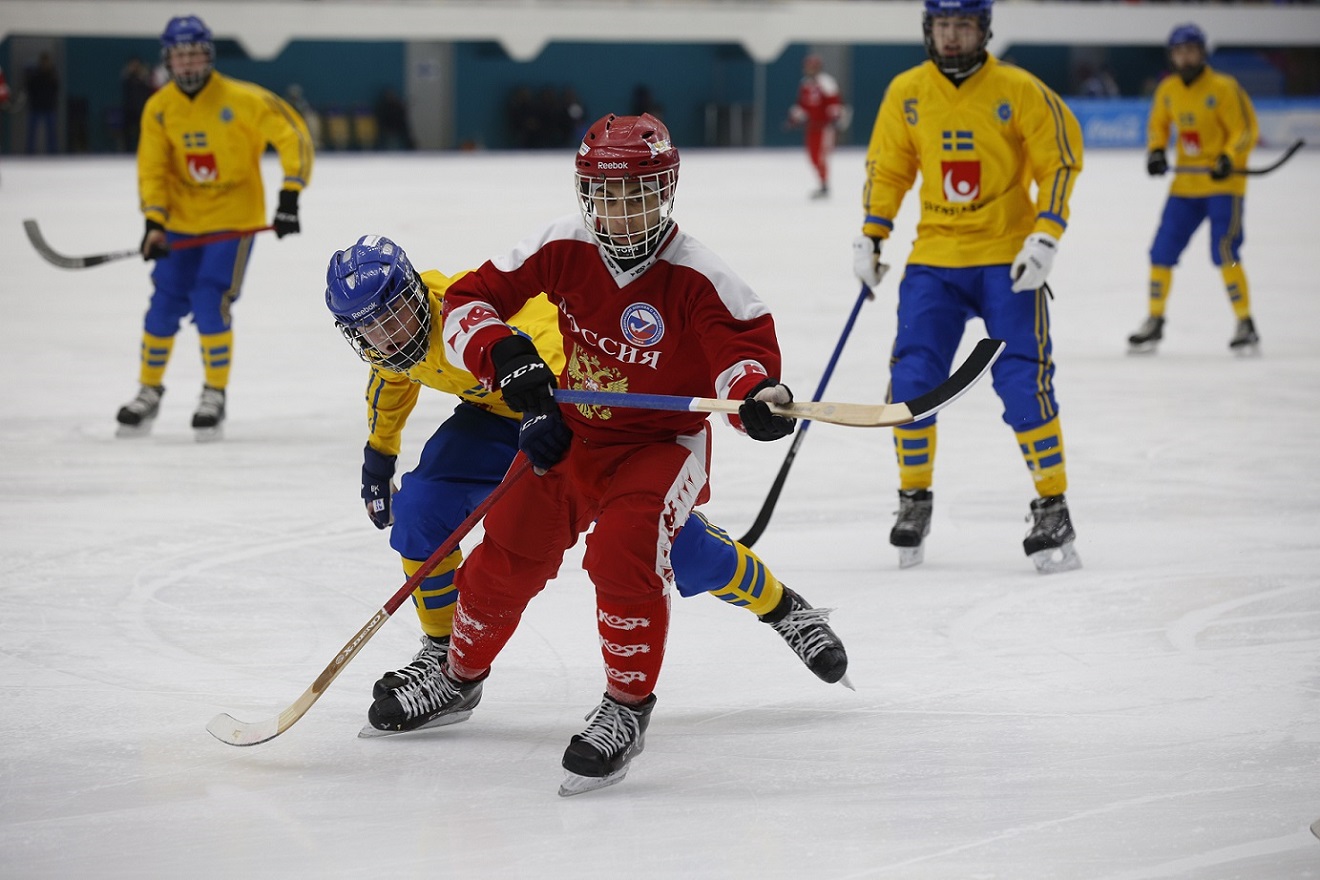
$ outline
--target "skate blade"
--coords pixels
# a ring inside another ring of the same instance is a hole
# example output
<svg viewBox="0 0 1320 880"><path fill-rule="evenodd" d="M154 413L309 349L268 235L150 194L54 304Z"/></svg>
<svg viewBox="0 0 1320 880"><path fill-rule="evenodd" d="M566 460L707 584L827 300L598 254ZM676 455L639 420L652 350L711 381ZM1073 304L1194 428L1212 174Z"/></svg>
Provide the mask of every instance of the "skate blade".
<svg viewBox="0 0 1320 880"><path fill-rule="evenodd" d="M1236 346L1230 346L1231 351L1239 358L1246 358L1259 357L1261 354L1259 342L1255 343L1248 343Z"/></svg>
<svg viewBox="0 0 1320 880"><path fill-rule="evenodd" d="M1082 564L1080 558L1074 548L1073 543L1069 542L1057 548L1052 548L1038 551L1029 557L1040 574L1049 574L1065 572L1081 568Z"/></svg>
<svg viewBox="0 0 1320 880"><path fill-rule="evenodd" d="M1129 343L1128 353L1131 355L1146 355L1156 353L1158 346L1158 342L1133 343Z"/></svg>
<svg viewBox="0 0 1320 880"><path fill-rule="evenodd" d="M216 425L216 426L204 428L193 428L196 442L201 443L206 443L219 441L223 439L223 425Z"/></svg>
<svg viewBox="0 0 1320 880"><path fill-rule="evenodd" d="M625 778L629 767L625 767L603 777L588 777L565 771L566 775L558 790L559 797L569 797L611 786L620 782Z"/></svg>
<svg viewBox="0 0 1320 880"><path fill-rule="evenodd" d="M121 438L133 438L147 436L151 431L154 420L148 420L136 425L118 424L116 432L116 437Z"/></svg>
<svg viewBox="0 0 1320 880"><path fill-rule="evenodd" d="M842 685L848 689L856 692L856 689L849 678L846 673L839 681L838 683Z"/></svg>
<svg viewBox="0 0 1320 880"><path fill-rule="evenodd" d="M358 738L368 739L373 738L380 738L414 733L455 724L468 720L472 714L472 710L466 710L440 716L420 726L403 730L381 730L368 724L359 731Z"/></svg>
<svg viewBox="0 0 1320 880"><path fill-rule="evenodd" d="M920 564L924 561L924 543L915 547L897 547L899 556L899 565L900 569L913 567Z"/></svg>

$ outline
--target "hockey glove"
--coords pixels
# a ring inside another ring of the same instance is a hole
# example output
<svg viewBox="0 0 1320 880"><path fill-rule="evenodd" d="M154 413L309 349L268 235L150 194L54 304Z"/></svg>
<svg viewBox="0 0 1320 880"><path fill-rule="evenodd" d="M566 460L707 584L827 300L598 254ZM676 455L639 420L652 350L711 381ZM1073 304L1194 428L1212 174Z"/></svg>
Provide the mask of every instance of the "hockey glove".
<svg viewBox="0 0 1320 880"><path fill-rule="evenodd" d="M368 444L364 447L364 462L362 470L362 487L361 496L365 502L368 515L377 529L383 530L392 524L392 486L391 481L395 471L396 457L382 454Z"/></svg>
<svg viewBox="0 0 1320 880"><path fill-rule="evenodd" d="M1033 233L1027 237L1022 248L1012 264L1010 271L1013 280L1012 291L1017 292L1039 289L1045 282L1052 265L1057 249L1057 239L1045 233Z"/></svg>
<svg viewBox="0 0 1320 880"><path fill-rule="evenodd" d="M757 385L739 408L739 417L748 436L759 441L773 441L791 434L796 427L796 419L775 414L771 412L769 404L786 405L793 402L792 392L787 386L779 383L777 379L767 378Z"/></svg>
<svg viewBox="0 0 1320 880"><path fill-rule="evenodd" d="M531 341L522 335L514 334L491 346L490 355L495 375L495 382L507 405L515 411L525 414L544 414L557 411L552 391L556 386L554 375Z"/></svg>
<svg viewBox="0 0 1320 880"><path fill-rule="evenodd" d="M518 443L520 449L532 464L535 473L542 475L565 457L568 451L573 436L570 430L565 424L559 410L555 409L547 413L525 415L521 424Z"/></svg>
<svg viewBox="0 0 1320 880"><path fill-rule="evenodd" d="M890 267L881 261L883 239L863 235L854 239L852 247L854 271L859 280L873 290L878 287Z"/></svg>
<svg viewBox="0 0 1320 880"><path fill-rule="evenodd" d="M277 237L281 239L287 235L300 233L301 229L299 220L298 207L299 191L285 189L280 191L278 206L272 222L273 229Z"/></svg>
<svg viewBox="0 0 1320 880"><path fill-rule="evenodd" d="M1161 149L1150 150L1147 156L1146 167L1149 175L1155 177L1162 176L1168 171L1169 167L1166 156L1165 150Z"/></svg>
<svg viewBox="0 0 1320 880"><path fill-rule="evenodd" d="M1216 160L1209 174L1210 179L1216 181L1221 181L1226 179L1232 175L1233 171L1233 166L1231 158L1227 155L1221 154Z"/></svg>
<svg viewBox="0 0 1320 880"><path fill-rule="evenodd" d="M168 257L170 253L170 247L165 237L164 227L159 223L150 219L146 219L144 235L140 247L144 261L154 261ZM159 234L153 236L153 232Z"/></svg>

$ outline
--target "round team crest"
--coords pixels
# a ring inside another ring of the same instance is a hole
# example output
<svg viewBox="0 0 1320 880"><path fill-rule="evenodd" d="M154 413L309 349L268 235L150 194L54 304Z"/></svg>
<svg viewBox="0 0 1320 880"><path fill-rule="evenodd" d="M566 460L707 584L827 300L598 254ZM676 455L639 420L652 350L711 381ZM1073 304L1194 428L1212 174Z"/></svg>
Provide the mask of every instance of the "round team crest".
<svg viewBox="0 0 1320 880"><path fill-rule="evenodd" d="M625 309L621 318L621 328L624 338L631 344L641 347L648 347L657 344L664 336L664 320L656 309L645 303L635 303Z"/></svg>

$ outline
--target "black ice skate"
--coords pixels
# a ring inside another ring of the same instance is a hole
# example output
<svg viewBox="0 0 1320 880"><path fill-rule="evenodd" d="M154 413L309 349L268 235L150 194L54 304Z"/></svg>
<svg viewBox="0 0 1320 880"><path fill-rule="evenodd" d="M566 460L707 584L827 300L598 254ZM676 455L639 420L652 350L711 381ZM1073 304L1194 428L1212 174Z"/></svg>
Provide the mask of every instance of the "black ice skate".
<svg viewBox="0 0 1320 880"><path fill-rule="evenodd" d="M1254 354L1259 353L1259 337L1255 329L1253 318L1247 317L1238 321L1234 334L1229 344L1230 349L1237 354Z"/></svg>
<svg viewBox="0 0 1320 880"><path fill-rule="evenodd" d="M204 384L197 408L192 418L192 424L197 442L207 442L221 439L223 422L225 418L226 391Z"/></svg>
<svg viewBox="0 0 1320 880"><path fill-rule="evenodd" d="M1164 318L1152 316L1146 319L1138 330L1128 337L1131 353L1150 353L1155 351L1158 344L1162 339L1162 329L1164 325Z"/></svg>
<svg viewBox="0 0 1320 880"><path fill-rule="evenodd" d="M817 677L828 683L842 682L846 687L853 688L846 676L848 661L844 646L828 624L828 617L833 609L814 608L793 590L784 586L782 599L773 610L759 618L779 633L802 661Z"/></svg>
<svg viewBox="0 0 1320 880"><path fill-rule="evenodd" d="M467 720L481 700L483 679L473 682L461 682L449 677L446 666L440 665L433 673L414 684L389 691L387 695L375 701L368 711L368 725L359 732L359 737L368 738L415 731L454 724Z"/></svg>
<svg viewBox="0 0 1320 880"><path fill-rule="evenodd" d="M899 490L899 507L895 524L891 530L889 539L891 544L899 549L899 564L902 569L920 564L924 558L924 539L930 531L933 501L933 492L924 490Z"/></svg>
<svg viewBox="0 0 1320 880"><path fill-rule="evenodd" d="M122 437L142 436L149 432L158 414L161 400L165 390L164 386L154 386L142 385L134 399L119 409L117 416L117 436Z"/></svg>
<svg viewBox="0 0 1320 880"><path fill-rule="evenodd" d="M1081 568L1081 561L1074 548L1075 535L1064 494L1034 499L1031 503L1031 527L1023 543L1025 552L1031 559L1038 572L1044 574L1056 573Z"/></svg>
<svg viewBox="0 0 1320 880"><path fill-rule="evenodd" d="M436 673L445 660L450 642L450 636L434 637L423 634L421 638L422 647L414 656L411 663L401 669L385 673L373 686L373 699L378 700L388 695L391 691L418 683Z"/></svg>
<svg viewBox="0 0 1320 880"><path fill-rule="evenodd" d="M623 780L633 757L643 751L645 734L656 699L653 693L638 705L623 704L606 694L599 706L586 716L590 723L583 732L573 736L563 758L562 765L567 772L558 794L566 797L613 785Z"/></svg>

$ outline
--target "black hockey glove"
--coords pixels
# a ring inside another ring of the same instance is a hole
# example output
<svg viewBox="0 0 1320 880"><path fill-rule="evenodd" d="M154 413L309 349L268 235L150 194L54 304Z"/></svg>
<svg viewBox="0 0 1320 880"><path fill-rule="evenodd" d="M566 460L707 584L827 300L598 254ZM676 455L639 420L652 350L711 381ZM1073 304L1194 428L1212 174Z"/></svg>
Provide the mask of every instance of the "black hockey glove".
<svg viewBox="0 0 1320 880"><path fill-rule="evenodd" d="M154 241L149 248L146 241L153 231L164 232L164 227L159 223L148 218L145 222L145 229L140 248L144 261L154 261L168 257L170 253L170 247L167 241Z"/></svg>
<svg viewBox="0 0 1320 880"><path fill-rule="evenodd" d="M1227 155L1221 154L1216 160L1209 174L1211 179L1217 181L1221 181L1230 177L1233 171L1233 166L1231 158Z"/></svg>
<svg viewBox="0 0 1320 880"><path fill-rule="evenodd" d="M755 387L739 408L739 417L748 436L759 441L773 441L791 434L796 427L796 419L773 414L768 404L786 405L793 402L792 392L787 386L779 383L777 379L767 378Z"/></svg>
<svg viewBox="0 0 1320 880"><path fill-rule="evenodd" d="M1148 152L1146 165L1149 176L1162 176L1168 171L1169 167L1164 149L1155 149Z"/></svg>
<svg viewBox="0 0 1320 880"><path fill-rule="evenodd" d="M556 408L547 413L525 415L521 424L518 444L521 451L527 456L537 474L543 474L564 458L568 451L573 436L570 430L565 424L560 413Z"/></svg>
<svg viewBox="0 0 1320 880"><path fill-rule="evenodd" d="M392 478L395 472L396 456L384 455L367 444L364 449L364 462L362 470L362 486L361 497L365 501L368 515L377 529L383 530L392 524Z"/></svg>
<svg viewBox="0 0 1320 880"><path fill-rule="evenodd" d="M285 189L280 191L278 206L272 222L273 229L277 237L281 239L286 235L300 233L301 229L299 220L298 207L299 191Z"/></svg>
<svg viewBox="0 0 1320 880"><path fill-rule="evenodd" d="M537 415L558 411L551 390L556 387L554 375L531 341L522 335L515 334L501 340L491 347L490 355L495 375L495 382L507 405L516 412Z"/></svg>

